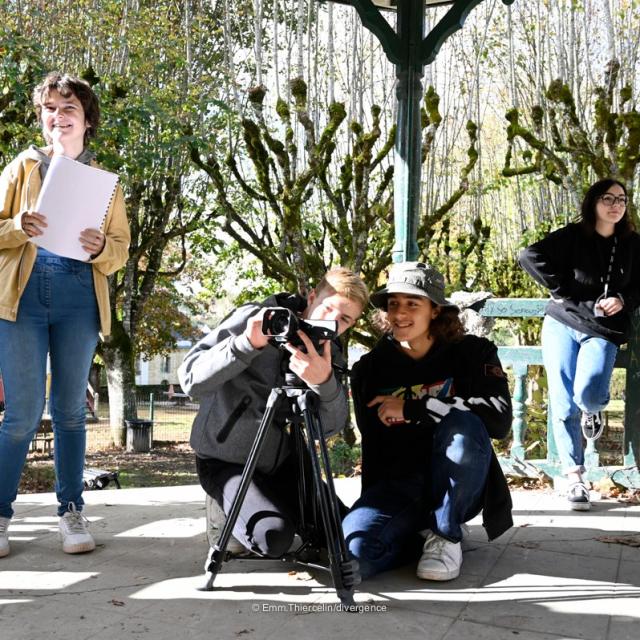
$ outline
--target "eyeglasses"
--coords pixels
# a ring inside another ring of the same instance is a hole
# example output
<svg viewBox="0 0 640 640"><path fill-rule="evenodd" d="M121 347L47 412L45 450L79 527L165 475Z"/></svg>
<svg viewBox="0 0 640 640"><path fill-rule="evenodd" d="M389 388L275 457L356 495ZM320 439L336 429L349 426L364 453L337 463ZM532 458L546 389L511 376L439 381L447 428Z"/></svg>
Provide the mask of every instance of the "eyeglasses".
<svg viewBox="0 0 640 640"><path fill-rule="evenodd" d="M615 196L611 194L604 194L599 198L605 205L610 207L616 204L620 204L625 208L628 202L628 197L624 195L620 196Z"/></svg>

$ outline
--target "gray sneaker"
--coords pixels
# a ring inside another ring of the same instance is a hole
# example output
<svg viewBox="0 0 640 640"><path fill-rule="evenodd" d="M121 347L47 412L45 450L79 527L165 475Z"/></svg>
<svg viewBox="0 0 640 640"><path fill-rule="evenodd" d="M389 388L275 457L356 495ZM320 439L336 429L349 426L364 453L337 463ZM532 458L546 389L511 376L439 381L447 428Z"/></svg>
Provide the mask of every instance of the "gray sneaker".
<svg viewBox="0 0 640 640"><path fill-rule="evenodd" d="M422 556L418 564L416 572L418 578L429 580L443 581L452 580L459 576L462 560L461 542L454 543L429 531L424 544Z"/></svg>
<svg viewBox="0 0 640 640"><path fill-rule="evenodd" d="M226 521L226 515L224 511L214 499L210 496L206 495L205 503L207 527L206 531L209 544L210 550L216 545L219 539L221 531ZM226 550L232 555L241 555L247 551L245 546L232 535L228 542Z"/></svg>
<svg viewBox="0 0 640 640"><path fill-rule="evenodd" d="M0 557L4 557L10 554L10 547L8 537L8 529L10 521L10 518L0 517Z"/></svg>
<svg viewBox="0 0 640 640"><path fill-rule="evenodd" d="M93 551L96 547L95 542L88 530L88 520L76 508L75 504L71 502L68 506L69 510L59 519L59 535L63 545L63 552L71 554L83 553Z"/></svg>

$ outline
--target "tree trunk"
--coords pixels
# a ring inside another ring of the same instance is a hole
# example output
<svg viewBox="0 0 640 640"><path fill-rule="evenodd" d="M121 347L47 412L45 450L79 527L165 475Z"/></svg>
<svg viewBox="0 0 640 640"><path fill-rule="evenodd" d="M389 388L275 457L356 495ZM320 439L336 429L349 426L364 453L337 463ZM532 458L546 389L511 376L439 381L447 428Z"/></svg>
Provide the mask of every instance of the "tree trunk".
<svg viewBox="0 0 640 640"><path fill-rule="evenodd" d="M103 351L102 355L106 368L109 397L109 415L112 441L115 446L124 446L126 442L126 435L125 420L137 419L134 354L133 353L133 346L129 337L123 330L120 324L116 323L109 343L103 345Z"/></svg>

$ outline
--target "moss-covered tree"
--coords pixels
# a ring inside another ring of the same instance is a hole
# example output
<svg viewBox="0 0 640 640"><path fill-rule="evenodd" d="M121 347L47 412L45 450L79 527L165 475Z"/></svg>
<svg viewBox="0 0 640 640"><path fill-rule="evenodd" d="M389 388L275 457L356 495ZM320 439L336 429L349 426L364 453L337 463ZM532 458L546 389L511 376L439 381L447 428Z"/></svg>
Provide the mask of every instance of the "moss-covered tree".
<svg viewBox="0 0 640 640"><path fill-rule="evenodd" d="M636 174L640 161L640 114L633 100L632 85L619 86L620 62L612 59L606 66L603 83L592 91L592 107L581 112L576 109L576 100L569 86L559 78L551 82L546 91L544 104L535 105L530 111L528 124L518 108L511 109L506 115L509 124L507 128L508 145L503 175L509 177L518 175L537 174L565 188L572 198L574 206L577 212L583 193L594 180L611 177L622 180L632 194ZM515 140L520 140L525 148L518 158ZM634 208L632 215L638 219Z"/></svg>

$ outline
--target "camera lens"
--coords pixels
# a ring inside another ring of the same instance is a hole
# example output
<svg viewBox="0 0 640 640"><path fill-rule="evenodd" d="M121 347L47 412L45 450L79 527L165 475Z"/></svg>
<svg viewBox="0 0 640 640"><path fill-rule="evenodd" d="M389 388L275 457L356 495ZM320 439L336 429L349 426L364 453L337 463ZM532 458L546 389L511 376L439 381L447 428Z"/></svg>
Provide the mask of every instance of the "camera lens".
<svg viewBox="0 0 640 640"><path fill-rule="evenodd" d="M278 342L282 342L282 339L294 334L297 329L297 324L295 315L289 310L285 308L272 308L266 310L263 318L262 331L265 335L270 335L275 338L279 338Z"/></svg>
<svg viewBox="0 0 640 640"><path fill-rule="evenodd" d="M270 322L270 330L273 335L286 334L288 330L289 318L287 314L279 313L275 313Z"/></svg>

